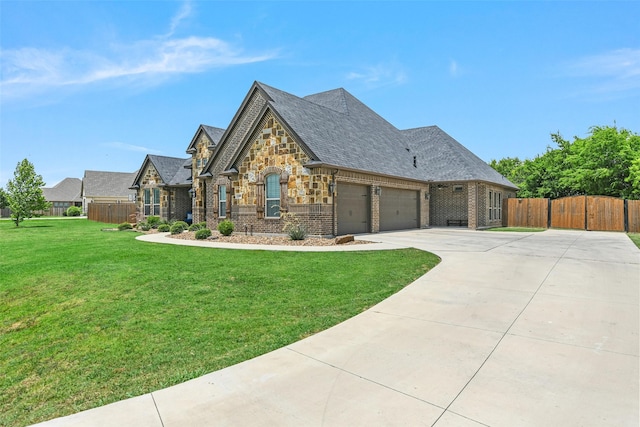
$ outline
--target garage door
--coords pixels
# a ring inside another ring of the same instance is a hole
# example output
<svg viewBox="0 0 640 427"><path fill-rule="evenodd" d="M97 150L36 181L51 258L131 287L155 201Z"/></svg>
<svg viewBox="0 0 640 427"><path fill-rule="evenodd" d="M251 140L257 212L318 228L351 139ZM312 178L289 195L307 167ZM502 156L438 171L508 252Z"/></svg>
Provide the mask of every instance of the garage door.
<svg viewBox="0 0 640 427"><path fill-rule="evenodd" d="M419 192L414 190L408 190L382 187L380 197L380 231L397 230L415 228L419 228Z"/></svg>
<svg viewBox="0 0 640 427"><path fill-rule="evenodd" d="M366 233L370 232L370 222L369 217L370 205L369 186L343 183L338 183L337 190L337 220L338 224L337 229L339 235L347 234Z"/></svg>

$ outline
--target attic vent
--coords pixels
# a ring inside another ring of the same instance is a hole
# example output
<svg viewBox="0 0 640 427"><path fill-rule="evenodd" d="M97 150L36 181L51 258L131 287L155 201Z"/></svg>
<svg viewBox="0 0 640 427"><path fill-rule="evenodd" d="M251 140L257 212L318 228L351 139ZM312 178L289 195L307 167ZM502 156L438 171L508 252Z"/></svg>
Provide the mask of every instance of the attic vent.
<svg viewBox="0 0 640 427"><path fill-rule="evenodd" d="M413 156L413 164L414 168L417 168L417 156Z"/></svg>

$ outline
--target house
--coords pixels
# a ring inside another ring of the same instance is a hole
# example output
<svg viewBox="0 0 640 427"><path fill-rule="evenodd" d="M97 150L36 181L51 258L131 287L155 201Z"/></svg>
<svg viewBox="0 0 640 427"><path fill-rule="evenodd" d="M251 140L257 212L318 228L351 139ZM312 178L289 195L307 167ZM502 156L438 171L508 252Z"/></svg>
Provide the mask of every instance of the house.
<svg viewBox="0 0 640 427"><path fill-rule="evenodd" d="M82 200L83 212L87 213L89 203L132 203L135 199L135 191L129 189L132 180L136 173L98 171L86 170L82 182Z"/></svg>
<svg viewBox="0 0 640 427"><path fill-rule="evenodd" d="M231 219L238 229L251 229L255 232L280 233L283 227L282 212L293 212L314 235L334 235L453 225L475 228L501 224L501 207L503 198L514 197L517 187L435 125L400 131L344 89L335 89L301 98L259 82L254 82L228 127L216 141L198 145L193 139L188 149L192 159L192 180L194 184L194 221L206 221L213 229L222 219ZM199 170L197 160L205 158L207 163Z"/></svg>
<svg viewBox="0 0 640 427"><path fill-rule="evenodd" d="M200 124L186 150L191 157L186 159L148 155L130 187L136 190L139 216L158 215L165 219L180 219L191 215L194 222L206 221L211 229L224 219L231 219L238 229L262 233L281 233L284 225L281 213L292 212L315 235L335 235L351 233L365 233L437 226L464 226L472 229L502 224L502 200L514 196L518 188L437 126L399 130L342 88L302 97L296 96L259 82L254 82L226 130Z"/></svg>
<svg viewBox="0 0 640 427"><path fill-rule="evenodd" d="M192 158L181 158L153 155L147 155L144 160L142 166L129 183L130 188L138 194L136 198L138 217L139 222L149 215L158 216L165 220L187 220L192 211Z"/></svg>
<svg viewBox="0 0 640 427"><path fill-rule="evenodd" d="M50 215L58 216L62 216L70 206L82 206L81 189L82 191L82 181L77 178L65 178L53 187L43 187L42 190L46 201L51 203Z"/></svg>

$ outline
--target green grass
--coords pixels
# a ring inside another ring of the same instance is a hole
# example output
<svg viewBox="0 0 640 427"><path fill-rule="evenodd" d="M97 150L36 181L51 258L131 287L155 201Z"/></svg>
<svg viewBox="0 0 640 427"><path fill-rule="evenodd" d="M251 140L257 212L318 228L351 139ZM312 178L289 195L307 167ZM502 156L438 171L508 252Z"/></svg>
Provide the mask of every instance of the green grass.
<svg viewBox="0 0 640 427"><path fill-rule="evenodd" d="M640 249L640 233L627 233L628 236L636 246Z"/></svg>
<svg viewBox="0 0 640 427"><path fill-rule="evenodd" d="M102 232L106 224L75 220L27 220L17 229L12 222L0 220L0 426L26 425L160 389L271 351L325 329L359 313L407 285L439 262L435 255L411 249L388 251L318 253L226 250L136 242L134 232Z"/></svg>
<svg viewBox="0 0 640 427"><path fill-rule="evenodd" d="M484 231L508 232L541 232L547 230L544 228L522 227L493 227L495 228L490 228Z"/></svg>

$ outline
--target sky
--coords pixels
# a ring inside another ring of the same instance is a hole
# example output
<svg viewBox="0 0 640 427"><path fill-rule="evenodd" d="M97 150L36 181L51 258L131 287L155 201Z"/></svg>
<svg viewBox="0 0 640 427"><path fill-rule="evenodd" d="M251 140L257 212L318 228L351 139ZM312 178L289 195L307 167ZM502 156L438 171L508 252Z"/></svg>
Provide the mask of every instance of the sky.
<svg viewBox="0 0 640 427"><path fill-rule="evenodd" d="M549 135L558 132L566 139L587 137L592 126L617 126L640 134L640 1L441 1L258 1L60 1L0 0L0 186L4 187L21 159L28 158L49 188L67 177L82 178L85 170L135 172L148 154L187 158L186 150L200 123L226 129L255 80L300 97L342 87L399 129L437 125L485 161L508 157L533 158L554 145Z"/></svg>

